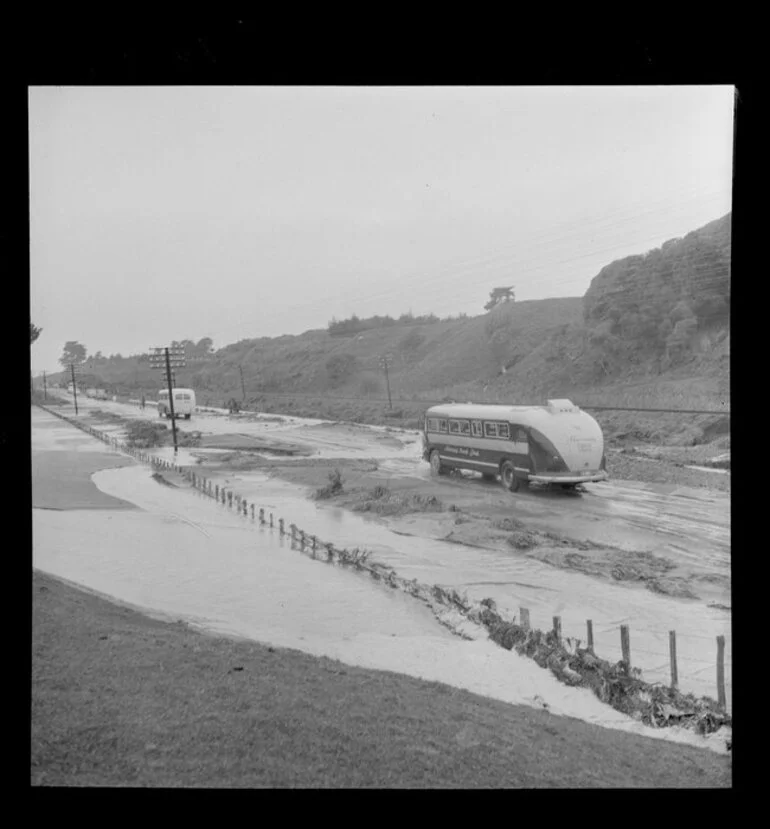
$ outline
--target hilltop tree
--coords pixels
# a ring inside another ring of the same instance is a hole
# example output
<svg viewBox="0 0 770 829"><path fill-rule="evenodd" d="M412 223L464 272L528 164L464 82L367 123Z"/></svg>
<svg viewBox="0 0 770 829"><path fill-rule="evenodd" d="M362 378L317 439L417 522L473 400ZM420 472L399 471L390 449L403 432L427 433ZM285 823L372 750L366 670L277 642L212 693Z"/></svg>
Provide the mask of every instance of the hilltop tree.
<svg viewBox="0 0 770 829"><path fill-rule="evenodd" d="M490 311L499 304L504 302L515 301L513 286L508 287L498 287L493 289L490 293L490 298L483 308L487 311Z"/></svg>
<svg viewBox="0 0 770 829"><path fill-rule="evenodd" d="M80 365L85 362L87 354L85 346L76 341L69 341L65 343L62 355L59 359L59 363L64 367L68 367L71 363L75 365Z"/></svg>
<svg viewBox="0 0 770 829"><path fill-rule="evenodd" d="M40 335L42 331L42 328L37 328L34 324L30 323L30 344L34 343Z"/></svg>

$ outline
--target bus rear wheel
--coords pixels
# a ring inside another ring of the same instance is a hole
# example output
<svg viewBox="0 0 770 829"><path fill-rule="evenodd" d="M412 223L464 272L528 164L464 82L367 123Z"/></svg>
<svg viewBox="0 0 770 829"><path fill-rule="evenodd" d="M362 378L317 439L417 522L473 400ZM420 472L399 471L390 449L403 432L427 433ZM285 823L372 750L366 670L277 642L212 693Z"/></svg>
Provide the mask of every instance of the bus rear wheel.
<svg viewBox="0 0 770 829"><path fill-rule="evenodd" d="M431 472L434 476L438 476L444 474L445 468L441 461L438 450L433 450L430 454L430 462Z"/></svg>
<svg viewBox="0 0 770 829"><path fill-rule="evenodd" d="M506 461L502 463L500 475L503 486L509 491L514 492L518 490L520 485L519 480L516 475L513 463Z"/></svg>

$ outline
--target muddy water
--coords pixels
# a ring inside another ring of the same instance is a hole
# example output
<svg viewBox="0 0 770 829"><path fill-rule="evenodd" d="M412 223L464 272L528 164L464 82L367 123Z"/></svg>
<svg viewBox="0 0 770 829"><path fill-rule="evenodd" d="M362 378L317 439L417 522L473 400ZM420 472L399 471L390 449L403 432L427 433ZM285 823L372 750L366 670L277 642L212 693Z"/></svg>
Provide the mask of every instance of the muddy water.
<svg viewBox="0 0 770 829"><path fill-rule="evenodd" d="M668 630L677 631L680 686L696 693L715 696L716 635L725 635L729 703L731 652L729 611L706 607L701 603L655 595L641 587L608 584L578 573L561 571L540 562L499 551L471 549L440 541L402 536L343 511L329 508L319 511L300 488L267 479L257 473L227 474L228 487L307 531L342 546L363 546L374 550L378 559L395 567L404 576L458 588L473 598L493 598L511 613L528 606L535 626L549 627L553 615L561 615L564 635L585 639L586 619L593 619L597 651L608 659L620 658L619 624L631 625L632 663L644 669L646 678L656 682L668 680ZM644 550L663 554L729 589L730 545L729 496L706 491L615 481L587 486L585 495L571 499L536 491L522 491L511 502L511 513L535 527L631 550ZM420 461L419 433L352 428L343 436L319 422L293 418L280 423L200 415L181 427L216 433L272 434L299 443L302 435L321 457L379 457L380 474L428 478L428 466ZM472 481L441 482L449 490L478 486L480 493L485 485ZM139 411L129 406L100 402L93 405L125 414ZM499 487L487 487L484 498L500 499ZM192 456L180 449L177 459L182 464L194 463ZM156 453L170 459L173 451L165 448ZM422 532L417 519L410 531ZM102 479L100 485L113 486L112 480Z"/></svg>
<svg viewBox="0 0 770 829"><path fill-rule="evenodd" d="M680 687L693 693L716 696L716 635L725 635L728 706L731 699L731 658L730 613L695 602L658 595L641 588L605 583L579 573L562 571L538 561L496 551L467 547L432 539L402 535L336 507L321 507L306 498L302 488L252 472L227 475L228 486L240 495L311 534L344 547L364 547L373 551L374 558L395 568L404 577L458 589L474 599L493 598L500 607L517 614L520 606L529 607L533 626L549 629L553 616L560 615L564 635L585 640L587 619L592 619L597 653L613 661L621 658L619 626L627 623L631 628L632 664L643 669L648 681L669 681L668 631L676 630ZM96 475L97 484L106 492L125 499L124 475L110 470ZM419 531L419 518L412 529Z"/></svg>
<svg viewBox="0 0 770 829"><path fill-rule="evenodd" d="M373 583L368 577L317 561L290 548L274 529L261 528L196 492L158 486L145 468L136 466L96 473L95 482L105 492L123 491L141 510L117 513L76 510L61 512L34 510L34 566L139 607L181 617L205 629L329 656L350 664L395 671L446 683L508 702L549 708L553 713L578 717L590 722L653 737L723 750L723 741L717 736L707 739L677 729L651 730L603 705L588 690L567 688L533 662L500 649L484 638L464 642L437 625L429 611L411 597Z"/></svg>

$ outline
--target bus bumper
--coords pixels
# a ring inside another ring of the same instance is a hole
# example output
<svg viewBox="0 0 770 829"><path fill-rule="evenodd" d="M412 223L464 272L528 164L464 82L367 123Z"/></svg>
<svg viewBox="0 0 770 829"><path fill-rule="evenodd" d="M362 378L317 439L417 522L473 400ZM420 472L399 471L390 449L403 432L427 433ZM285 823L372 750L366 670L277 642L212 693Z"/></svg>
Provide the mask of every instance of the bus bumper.
<svg viewBox="0 0 770 829"><path fill-rule="evenodd" d="M602 470L595 472L582 474L564 473L534 474L528 474L529 481L537 483L555 483L572 484L604 481L608 479L608 473Z"/></svg>

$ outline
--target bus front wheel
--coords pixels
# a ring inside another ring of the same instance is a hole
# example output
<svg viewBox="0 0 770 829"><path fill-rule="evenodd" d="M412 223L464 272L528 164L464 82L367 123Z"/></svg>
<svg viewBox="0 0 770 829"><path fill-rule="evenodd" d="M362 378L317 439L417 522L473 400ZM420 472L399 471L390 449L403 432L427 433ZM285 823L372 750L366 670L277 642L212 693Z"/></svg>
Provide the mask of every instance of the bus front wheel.
<svg viewBox="0 0 770 829"><path fill-rule="evenodd" d="M430 463L431 471L434 476L443 475L445 468L441 462L439 451L434 449L430 454Z"/></svg>
<svg viewBox="0 0 770 829"><path fill-rule="evenodd" d="M513 493L519 489L519 481L516 476L513 464L509 461L505 461L501 467L501 481L504 487Z"/></svg>

